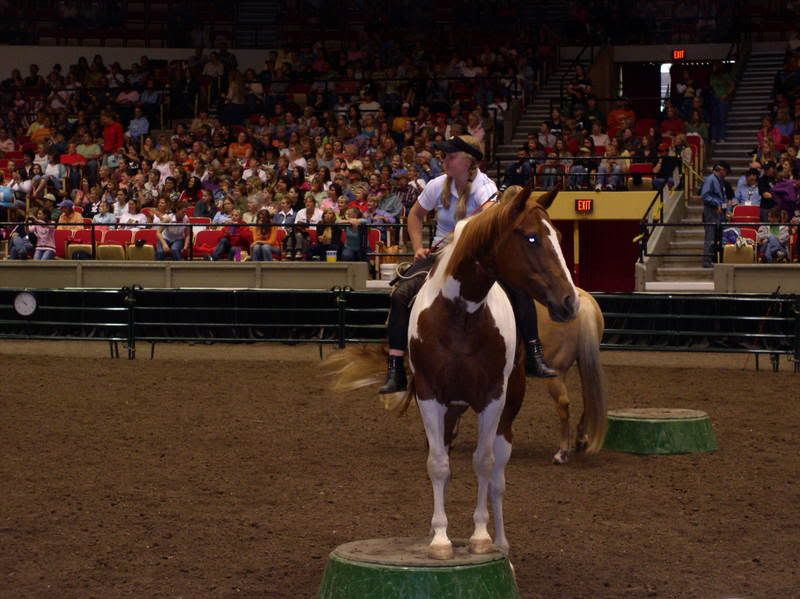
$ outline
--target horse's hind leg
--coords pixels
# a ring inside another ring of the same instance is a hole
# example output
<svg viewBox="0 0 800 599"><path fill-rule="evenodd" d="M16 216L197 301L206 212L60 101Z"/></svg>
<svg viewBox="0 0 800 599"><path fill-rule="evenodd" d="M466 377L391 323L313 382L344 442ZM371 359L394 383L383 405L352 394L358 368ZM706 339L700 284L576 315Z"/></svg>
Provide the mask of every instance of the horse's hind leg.
<svg viewBox="0 0 800 599"><path fill-rule="evenodd" d="M564 381L564 376L560 374L558 377L548 379L548 390L556 405L556 409L560 424L560 439L559 448L553 459L553 463L558 464L563 464L569 461L571 453L570 432L569 419L570 421L569 408L569 399Z"/></svg>
<svg viewBox="0 0 800 599"><path fill-rule="evenodd" d="M445 435L445 422L446 406L433 399L417 400L425 429L428 442L428 449L427 470L432 483L434 504L434 511L431 523L434 534L429 547L429 556L436 559L450 559L453 555L452 544L447 535L447 528L448 522L444 507L446 486L450 476L449 455L444 441Z"/></svg>
<svg viewBox="0 0 800 599"><path fill-rule="evenodd" d="M478 481L478 491L476 507L474 513L474 531L470 539L470 552L478 554L486 553L491 550L492 540L488 530L488 499L489 485L495 467L494 444L502 411L505 403L505 397L491 401L478 416L478 437L477 448L473 455L473 465Z"/></svg>
<svg viewBox="0 0 800 599"><path fill-rule="evenodd" d="M589 438L586 432L585 417L585 406L581 416L577 428L575 446L576 453L583 453L588 448L589 442Z"/></svg>

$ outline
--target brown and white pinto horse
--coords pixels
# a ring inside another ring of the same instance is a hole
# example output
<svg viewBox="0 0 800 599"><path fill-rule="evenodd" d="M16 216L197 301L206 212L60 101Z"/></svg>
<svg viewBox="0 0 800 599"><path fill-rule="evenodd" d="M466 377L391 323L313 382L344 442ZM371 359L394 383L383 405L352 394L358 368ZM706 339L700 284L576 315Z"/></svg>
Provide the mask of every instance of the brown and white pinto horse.
<svg viewBox="0 0 800 599"><path fill-rule="evenodd" d="M409 332L409 355L413 390L424 422L429 448L427 465L433 488L434 510L432 521L433 537L428 551L433 558L449 559L453 554L444 506L446 485L450 478L449 449L459 417L470 406L478 415L478 439L472 462L478 479L478 493L470 550L475 553L488 553L493 543L488 531L487 496L491 496L495 527L495 546L507 551L508 543L504 530L502 500L505 487L505 467L511 454L513 421L521 406L525 390L524 347L518 336L511 303L497 281L514 286L546 306L552 320L563 323L575 318L580 302L562 254L555 230L546 212L556 195L554 191L536 200L530 198L530 188L525 187L512 201L504 202L458 224L452 241L439 255L435 266L418 294L411 312Z"/></svg>

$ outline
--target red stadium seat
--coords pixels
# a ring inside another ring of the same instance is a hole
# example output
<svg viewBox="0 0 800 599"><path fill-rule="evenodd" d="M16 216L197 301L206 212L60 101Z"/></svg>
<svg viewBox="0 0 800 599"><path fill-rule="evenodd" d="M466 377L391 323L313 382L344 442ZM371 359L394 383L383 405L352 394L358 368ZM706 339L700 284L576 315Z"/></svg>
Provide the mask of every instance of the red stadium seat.
<svg viewBox="0 0 800 599"><path fill-rule="evenodd" d="M135 232L134 239L134 243L140 240L144 240L144 243L152 245L156 249L158 242L158 235L156 229L141 229Z"/></svg>
<svg viewBox="0 0 800 599"><path fill-rule="evenodd" d="M741 227L740 232L741 236L747 239L751 239L754 243L757 242L757 231L755 228L747 227Z"/></svg>
<svg viewBox="0 0 800 599"><path fill-rule="evenodd" d="M651 175L653 172L653 165L649 163L635 163L630 165L629 173L634 174L642 174Z"/></svg>
<svg viewBox="0 0 800 599"><path fill-rule="evenodd" d="M55 230L54 238L56 250L56 257L64 259L66 256L66 245L72 238L72 231L66 228L60 227Z"/></svg>
<svg viewBox="0 0 800 599"><path fill-rule="evenodd" d="M760 206L744 205L736 205L733 210L733 215L732 222L760 222ZM746 218L755 217L759 220L754 221L736 220L743 217Z"/></svg>
<svg viewBox="0 0 800 599"><path fill-rule="evenodd" d="M194 238L193 251L194 258L201 258L211 254L216 248L220 240L225 234L224 230L203 230L196 234Z"/></svg>
<svg viewBox="0 0 800 599"><path fill-rule="evenodd" d="M116 230L110 230L106 232L103 241L103 245L119 245L124 247L131 243L132 235L132 231L129 229L118 229Z"/></svg>

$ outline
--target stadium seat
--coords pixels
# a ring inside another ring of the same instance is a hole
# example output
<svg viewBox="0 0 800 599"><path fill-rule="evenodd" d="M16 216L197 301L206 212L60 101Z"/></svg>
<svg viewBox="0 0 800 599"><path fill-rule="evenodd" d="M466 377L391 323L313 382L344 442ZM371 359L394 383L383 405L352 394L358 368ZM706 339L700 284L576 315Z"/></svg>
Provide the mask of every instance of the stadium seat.
<svg viewBox="0 0 800 599"><path fill-rule="evenodd" d="M760 210L760 206L744 205L734 206L732 218L731 222L748 223L755 223L761 221Z"/></svg>
<svg viewBox="0 0 800 599"><path fill-rule="evenodd" d="M129 229L117 229L107 231L103 240L103 245L113 245L126 246L131 243L132 235L132 231Z"/></svg>
<svg viewBox="0 0 800 599"><path fill-rule="evenodd" d="M126 258L125 246L116 244L110 245L98 245L96 252L96 258L99 260L125 260Z"/></svg>
<svg viewBox="0 0 800 599"><path fill-rule="evenodd" d="M152 246L155 249L158 243L159 243L157 231L154 229L141 229L136 231L134 235L133 241L134 245L137 241L142 240L147 244Z"/></svg>
<svg viewBox="0 0 800 599"><path fill-rule="evenodd" d="M154 246L146 243L140 247L139 247L134 244L127 246L127 250L126 252L128 260L151 261L155 260L156 253Z"/></svg>
<svg viewBox="0 0 800 599"><path fill-rule="evenodd" d="M66 258L66 248L67 244L72 238L72 231L66 228L56 228L54 236L56 251L56 258Z"/></svg>
<svg viewBox="0 0 800 599"><path fill-rule="evenodd" d="M203 230L196 234L194 238L193 251L193 256L195 259L204 257L211 254L216 248L220 240L224 235L224 230Z"/></svg>
<svg viewBox="0 0 800 599"><path fill-rule="evenodd" d="M756 255L754 246L749 244L739 247L734 244L726 244L723 248L723 263L736 264L751 264L755 262Z"/></svg>

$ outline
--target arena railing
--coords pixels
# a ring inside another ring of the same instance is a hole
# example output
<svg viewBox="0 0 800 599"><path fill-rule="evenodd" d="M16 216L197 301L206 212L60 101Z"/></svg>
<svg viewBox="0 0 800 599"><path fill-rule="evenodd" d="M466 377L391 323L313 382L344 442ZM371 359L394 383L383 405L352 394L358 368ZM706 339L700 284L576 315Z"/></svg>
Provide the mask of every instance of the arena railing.
<svg viewBox="0 0 800 599"><path fill-rule="evenodd" d="M325 345L342 347L352 343L385 343L390 296L382 291L357 291L344 287L313 291L244 289L144 289L136 286L110 290L0 289L0 339L46 339L99 340L109 343L111 357L119 357L119 343L123 343L129 359L136 358L137 344L149 343L151 359L157 344L170 342L209 343L246 343L277 342L289 344L306 343ZM781 355L791 357L795 372L800 372L800 295L719 295L619 294L595 293L606 322L601 348L605 350L694 352L755 355L757 369L759 355L769 355L774 370L779 367ZM14 298L23 290L34 294L39 305L31 315L23 316L14 311Z"/></svg>

